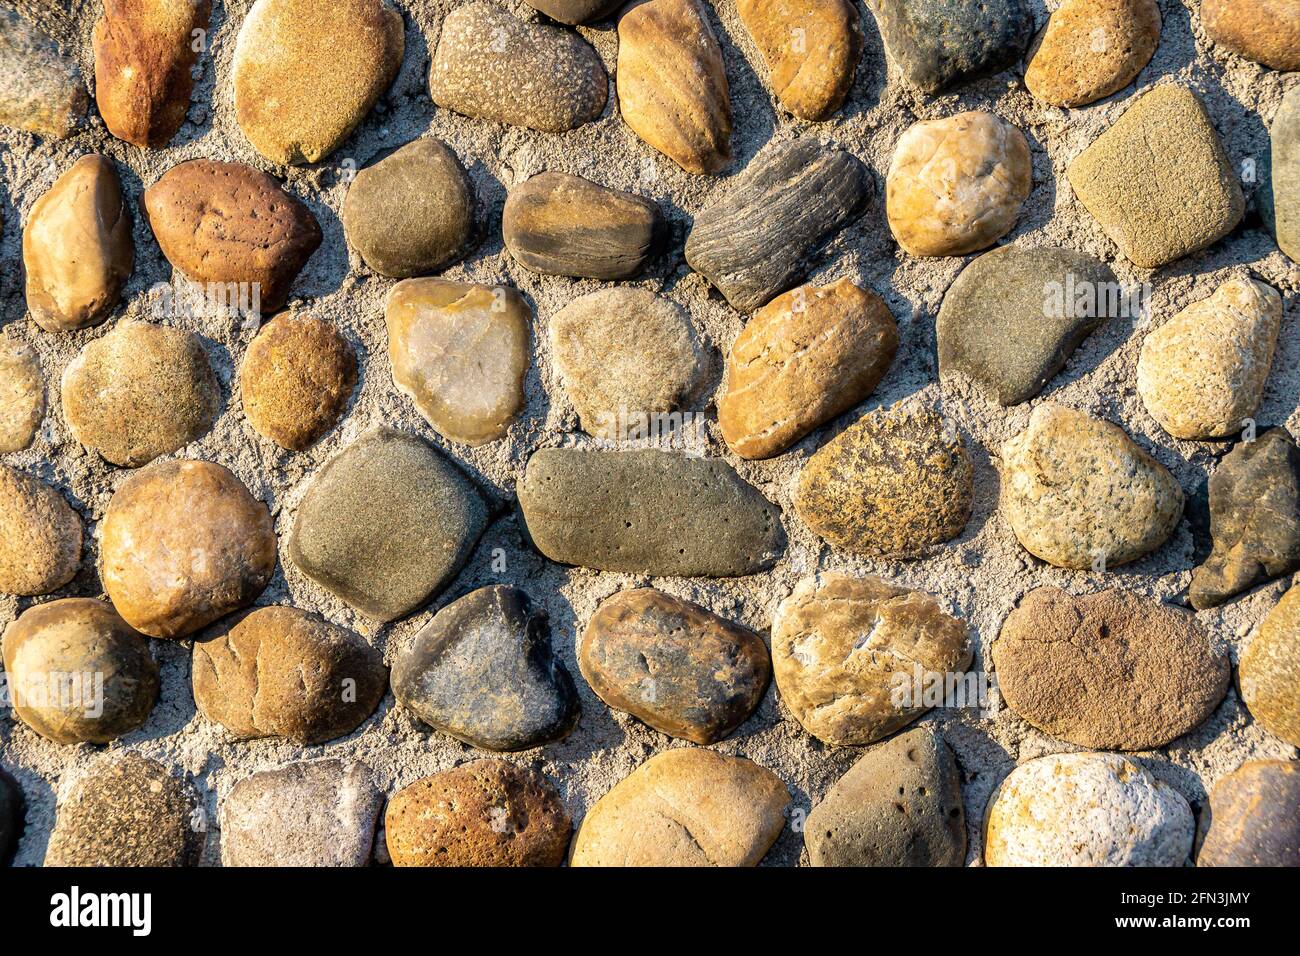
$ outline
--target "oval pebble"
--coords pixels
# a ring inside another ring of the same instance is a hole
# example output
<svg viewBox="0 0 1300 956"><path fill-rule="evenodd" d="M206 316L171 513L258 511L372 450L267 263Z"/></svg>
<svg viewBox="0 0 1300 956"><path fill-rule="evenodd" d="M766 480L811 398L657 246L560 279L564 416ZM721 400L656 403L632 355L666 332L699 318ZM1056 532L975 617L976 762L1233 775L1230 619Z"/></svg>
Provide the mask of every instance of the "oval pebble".
<svg viewBox="0 0 1300 956"><path fill-rule="evenodd" d="M58 491L36 478L5 465L0 465L0 593L28 596L50 593L72 580L80 566L83 535L82 520Z"/></svg>
<svg viewBox="0 0 1300 956"><path fill-rule="evenodd" d="M0 336L0 454L21 451L31 445L45 416L46 409L45 384L38 355L32 347L5 334Z"/></svg>
<svg viewBox="0 0 1300 956"><path fill-rule="evenodd" d="M1115 94L1133 82L1155 53L1160 37L1162 18L1156 0L1065 0L1051 15L1047 26L1034 43L1027 57L1025 85L1036 98L1058 107L1081 107Z"/></svg>
<svg viewBox="0 0 1300 956"><path fill-rule="evenodd" d="M1248 762L1219 780L1210 792L1210 824L1196 861L1198 867L1300 867L1300 763L1293 761L1268 760Z"/></svg>
<svg viewBox="0 0 1300 956"><path fill-rule="evenodd" d="M1293 746L1300 747L1300 699L1295 691L1300 684L1300 586L1292 586L1268 613L1258 631L1241 655L1239 667L1239 682L1242 698L1253 718L1267 730Z"/></svg>

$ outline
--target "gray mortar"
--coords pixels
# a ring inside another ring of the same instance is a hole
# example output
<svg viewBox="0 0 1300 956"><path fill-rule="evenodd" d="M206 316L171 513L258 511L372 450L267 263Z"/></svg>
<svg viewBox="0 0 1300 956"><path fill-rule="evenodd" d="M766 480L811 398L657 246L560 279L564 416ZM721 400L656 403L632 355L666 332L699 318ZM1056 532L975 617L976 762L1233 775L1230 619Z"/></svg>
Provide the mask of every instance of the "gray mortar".
<svg viewBox="0 0 1300 956"><path fill-rule="evenodd" d="M211 432L178 455L224 463L272 507L282 547L306 483L320 464L368 426L383 424L421 434L457 458L503 506L463 573L431 607L392 625L377 629L282 561L261 603L292 603L358 630L384 650L386 659L444 604L476 587L499 582L521 587L550 614L555 645L578 682L583 710L578 728L561 743L507 758L534 765L555 781L575 821L622 777L664 747L683 745L605 707L577 675L576 637L599 602L620 589L652 584L767 634L776 605L817 568L873 574L934 593L969 622L979 669L1003 619L1026 591L1049 583L1079 594L1111 585L1181 603L1194 559L1188 522L1149 558L1107 574L1055 570L1027 555L997 513L996 449L1026 425L1033 403L1005 410L986 401L966 380L938 383L933 324L944 293L968 259L911 259L893 244L883 213L883 176L900 135L914 121L989 108L1024 129L1034 153L1034 189L1010 242L1068 245L1111 262L1123 281L1141 280L1071 193L1065 166L1133 102L1134 87L1091 107L1071 112L1041 105L1010 72L928 101L890 84L874 19L864 11L865 54L846 108L825 124L808 124L779 113L763 83L764 69L729 0L716 0L711 18L723 47L736 122L733 161L720 176L690 176L640 142L617 116L614 96L601 119L567 134L543 134L473 120L433 107L426 89L430 52L452 0L400 0L408 44L401 74L377 108L339 150L316 167L276 168L256 155L235 124L230 69L235 35L252 0L227 0L216 7L188 122L168 149L144 152L109 136L96 115L87 129L57 144L0 128L0 210L4 214L0 314L9 333L36 346L49 388L50 412L34 446L4 459L59 486L95 532L114 488L128 476L73 441L58 405L58 376L80 348L106 328L63 334L44 333L27 317L21 290L21 224L34 202L79 155L99 150L117 161L135 216L136 268L112 321L151 316L146 292L172 273L140 215L140 191L177 162L198 157L241 161L280 176L320 219L326 239L297 281L289 305L337 324L362 359L361 382L343 423L306 453L291 454L255 436L231 395L233 374L254 331L234 322L173 320L201 334L223 381L227 405ZM545 332L550 315L603 282L533 276L503 251L499 222L507 188L542 170L558 169L655 198L672 221L671 249L637 285L664 293L685 308L715 355L715 373L744 320L685 265L681 250L690 221L767 142L803 135L827 138L866 162L880 187L862 220L843 234L810 280L822 285L844 275L882 295L899 321L902 344L892 369L871 399L773 461L748 463L729 455L712 420L696 450L724 457L783 508L790 550L771 572L733 580L654 579L555 566L525 547L508 506L527 458L538 446L590 443L556 379ZM527 409L505 439L474 450L442 441L392 385L381 306L392 281L375 275L346 247L339 218L347 157L362 167L423 134L441 137L463 159L478 192L484 241L467 260L443 273L449 278L516 285L534 306L534 365L527 379ZM907 398L940 404L962 431L976 464L976 510L963 535L918 562L857 559L824 547L793 515L792 494L801 465L823 440L867 411ZM135 749L194 775L211 820L205 860L218 860L217 804L235 782L258 770L325 755L364 760L386 793L479 754L418 724L387 696L378 713L349 738L308 748L277 740L240 743L196 713L189 686L189 645L153 641L162 665L161 699L146 726L107 749ZM1182 81L1201 94L1234 164L1267 167L1267 127L1293 79L1210 47L1189 0L1159 0L1165 21L1160 48L1136 85ZM1247 267L1286 296L1282 336L1258 420L1300 432L1300 349L1295 304L1300 268L1284 258L1254 212L1259 188L1247 183L1253 212L1228 240L1151 275L1154 324L1213 291L1231 267ZM1087 341L1041 395L1118 421L1192 492L1228 446L1174 441L1146 414L1134 387L1141 323L1117 318ZM767 865L806 862L797 823L859 755L853 748L829 748L803 732L772 689L752 718L715 749L748 757L776 771L793 792L791 823L766 858ZM961 765L973 863L980 859L979 820L993 788L1017 762L1072 747L1042 735L996 703L992 714L948 709L923 718L941 729ZM1250 758L1294 758L1296 750L1262 731L1232 692L1205 726L1140 761L1201 809L1209 786ZM58 796L104 748L46 743L5 711L0 717L0 762L22 782L29 805L17 863L36 866L43 859ZM16 0L77 61L89 83L95 0ZM1200 618L1234 657L1289 583L1279 580ZM80 575L56 596L102 596L91 539ZM580 30L612 71L618 46L612 22ZM0 597L0 623L6 624L34 601ZM508 570L494 574L491 559L503 548ZM1040 27L1048 13L1043 0L1031 0ZM516 15L538 19L531 7L509 2Z"/></svg>

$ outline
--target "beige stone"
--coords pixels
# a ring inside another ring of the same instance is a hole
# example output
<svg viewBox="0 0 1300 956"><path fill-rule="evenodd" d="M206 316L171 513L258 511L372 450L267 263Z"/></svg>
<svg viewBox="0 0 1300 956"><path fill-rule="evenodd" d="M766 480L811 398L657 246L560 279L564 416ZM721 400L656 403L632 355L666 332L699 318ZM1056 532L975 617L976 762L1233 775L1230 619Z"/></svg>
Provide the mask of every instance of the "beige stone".
<svg viewBox="0 0 1300 956"><path fill-rule="evenodd" d="M625 123L647 144L667 156L685 171L698 174L718 172L731 158L732 115L723 55L699 0L653 0L630 8L617 23L619 40L616 81L620 112Z"/></svg>
<svg viewBox="0 0 1300 956"><path fill-rule="evenodd" d="M84 122L89 99L75 65L71 60L61 55L50 39L29 25L13 10L0 7L0 61L5 65L0 71L0 124L32 132L51 139L60 139L69 135Z"/></svg>
<svg viewBox="0 0 1300 956"><path fill-rule="evenodd" d="M1235 53L1279 71L1290 72L1300 71L1300 2L1296 0L1202 0L1200 7L1201 23L1209 37L1217 44Z"/></svg>
<svg viewBox="0 0 1300 956"><path fill-rule="evenodd" d="M0 453L20 451L30 446L44 417L46 409L45 386L38 356L32 347L7 335L0 336Z"/></svg>
<svg viewBox="0 0 1300 956"><path fill-rule="evenodd" d="M857 7L848 0L737 0L737 11L748 32L761 52L769 72L768 81L783 107L801 119L813 121L826 119L838 109L851 88L864 43Z"/></svg>
<svg viewBox="0 0 1300 956"><path fill-rule="evenodd" d="M723 867L756 866L785 826L784 811L791 798L785 785L776 774L744 758L725 756L703 748L670 749L651 757L592 806L575 836L570 861L570 866L714 866Z"/></svg>
<svg viewBox="0 0 1300 956"><path fill-rule="evenodd" d="M896 321L881 298L844 278L827 287L802 286L780 296L754 314L733 344L727 361L725 390L718 402L718 423L730 450L744 458L761 459L780 454L811 431L867 398L890 368L899 343Z"/></svg>
<svg viewBox="0 0 1300 956"><path fill-rule="evenodd" d="M81 519L58 491L36 478L8 466L0 465L0 593L28 596L47 594L69 582L75 575L80 565L83 532Z"/></svg>
<svg viewBox="0 0 1300 956"><path fill-rule="evenodd" d="M772 623L772 653L774 674L781 700L808 733L833 746L866 745L893 733L929 710L924 693L931 675L939 675L943 685L967 669L973 657L963 621L944 613L934 596L889 584L878 578L829 573L802 581L778 608Z"/></svg>
<svg viewBox="0 0 1300 956"><path fill-rule="evenodd" d="M1239 674L1242 697L1252 716L1267 730L1293 746L1300 747L1300 698L1296 690L1300 683L1300 586L1290 588L1269 612L1259 630L1241 656Z"/></svg>
<svg viewBox="0 0 1300 956"><path fill-rule="evenodd" d="M1145 338L1137 365L1137 388L1147 410L1174 438L1201 439L1225 437L1239 433L1255 413L1262 398L1280 330L1283 310L1281 297L1269 286L1247 278L1234 277L1222 284L1214 294L1187 307Z"/></svg>
<svg viewBox="0 0 1300 956"><path fill-rule="evenodd" d="M1077 107L1089 104L1118 92L1134 81L1153 56L1159 42L1162 20L1157 0L1065 0L1052 15L1029 53L1025 77L1025 85L1035 97L1057 107Z"/></svg>
<svg viewBox="0 0 1300 956"><path fill-rule="evenodd" d="M529 332L531 309L514 288L423 278L402 280L389 291L385 312L393 379L400 392L410 397L426 420L447 439L476 446L502 437L524 405L523 383L530 361Z"/></svg>
<svg viewBox="0 0 1300 956"><path fill-rule="evenodd" d="M47 331L56 332L84 328L102 322L119 302L121 287L132 271L134 256L130 211L122 196L118 175L110 159L93 153L78 159L32 207L23 232L23 262L26 273L27 306L34 320Z"/></svg>
<svg viewBox="0 0 1300 956"><path fill-rule="evenodd" d="M1013 229L1032 187L1032 163L1028 144L1020 130L993 114L975 111L915 124L904 133L897 146L886 180L886 209L891 232L905 251L914 256L958 256L986 248Z"/></svg>

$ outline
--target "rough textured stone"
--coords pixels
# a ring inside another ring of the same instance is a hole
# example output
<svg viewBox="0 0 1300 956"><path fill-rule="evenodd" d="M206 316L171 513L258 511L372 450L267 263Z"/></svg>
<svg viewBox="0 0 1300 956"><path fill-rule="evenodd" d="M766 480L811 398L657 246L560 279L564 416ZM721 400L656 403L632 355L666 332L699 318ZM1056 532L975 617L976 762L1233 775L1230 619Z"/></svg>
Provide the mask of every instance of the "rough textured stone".
<svg viewBox="0 0 1300 956"><path fill-rule="evenodd" d="M15 850L23 829L25 813L25 803L22 790L16 780L0 766L0 866L7 866Z"/></svg>
<svg viewBox="0 0 1300 956"><path fill-rule="evenodd" d="M791 797L778 775L744 758L730 757L700 748L672 749L653 756L596 802L582 821L574 842L570 866L756 866L785 826L784 812Z"/></svg>
<svg viewBox="0 0 1300 956"><path fill-rule="evenodd" d="M0 465L0 593L28 596L47 594L69 582L79 569L83 533L81 520L58 491L36 478L8 466Z"/></svg>
<svg viewBox="0 0 1300 956"><path fill-rule="evenodd" d="M526 750L559 740L571 731L579 716L578 699L570 673L552 652L546 615L534 609L525 592L504 585L480 588L444 607L395 657L392 684L396 698L424 722L475 747L496 751Z"/></svg>
<svg viewBox="0 0 1300 956"><path fill-rule="evenodd" d="M103 14L93 28L96 98L100 114L112 135L143 148L160 148L166 145L180 128L188 110L193 83L191 69L198 58L193 31L207 31L212 0L105 0Z"/></svg>
<svg viewBox="0 0 1300 956"><path fill-rule="evenodd" d="M262 310L273 311L282 305L296 276L323 240L319 224L309 209L289 194L271 177L246 165L198 159L175 165L143 193L149 224L165 256L175 268L199 283L244 283L256 289Z"/></svg>
<svg viewBox="0 0 1300 956"><path fill-rule="evenodd" d="M535 175L510 191L503 210L502 227L504 242L511 255L526 268L536 273L610 280L629 278L641 272L656 252L665 228L658 205L650 199L599 185L581 177L559 172L545 172Z"/></svg>
<svg viewBox="0 0 1300 956"><path fill-rule="evenodd" d="M728 84L721 49L699 0L652 0L629 9L618 21L618 51L615 75L619 110L625 124L648 145L663 154L687 172L696 174L715 173L724 167L731 159L732 115Z"/></svg>
<svg viewBox="0 0 1300 956"><path fill-rule="evenodd" d="M886 183L886 210L891 232L903 249L913 256L960 256L989 246L1013 229L1032 188L1032 161L1027 141L1019 129L992 113L971 111L940 119L919 122L908 129L900 139L889 168Z"/></svg>
<svg viewBox="0 0 1300 956"><path fill-rule="evenodd" d="M963 0L867 0L867 6L876 18L889 60L901 72L906 85L928 94L933 94L973 79L1005 70L1019 60L1029 41L1035 21L1024 0L984 0L978 4Z"/></svg>
<svg viewBox="0 0 1300 956"><path fill-rule="evenodd" d="M973 659L964 622L943 612L938 601L930 595L889 584L878 578L828 573L802 581L791 596L779 606L772 622L772 654L774 674L782 701L808 733L833 746L862 745L879 740L920 717L930 706L898 691L925 681L927 674L951 675L965 670Z"/></svg>
<svg viewBox="0 0 1300 956"><path fill-rule="evenodd" d="M1154 269L1209 247L1232 231L1242 218L1246 204L1236 173L1199 98L1189 90L1176 84L1162 84L1144 95L1070 164L1066 173L1076 195L1125 257L1141 268Z"/></svg>
<svg viewBox="0 0 1300 956"><path fill-rule="evenodd" d="M552 19L568 25L587 23L602 19L611 14L622 5L622 0L524 0L531 6L545 14Z"/></svg>
<svg viewBox="0 0 1300 956"><path fill-rule="evenodd" d="M1112 95L1132 83L1151 59L1159 43L1162 20L1157 0L1066 0L1051 15L1047 26L1037 39L1028 56L1024 84L1040 100L1059 107L1080 107Z"/></svg>
<svg viewBox="0 0 1300 956"><path fill-rule="evenodd" d="M1276 240L1281 250L1295 262L1300 262L1300 88L1293 88L1284 98L1271 127L1271 176L1274 228Z"/></svg>
<svg viewBox="0 0 1300 956"><path fill-rule="evenodd" d="M1197 866L1256 867L1300 867L1300 762L1278 761L1250 761L1216 783L1210 795L1211 822L1197 859Z"/></svg>
<svg viewBox="0 0 1300 956"><path fill-rule="evenodd" d="M563 863L573 826L562 801L552 784L541 773L494 759L482 759L418 780L397 792L390 801L384 822L387 845L394 866L509 867L558 867Z"/></svg>
<svg viewBox="0 0 1300 956"><path fill-rule="evenodd" d="M105 756L92 764L60 803L44 861L46 867L172 867L197 865L203 833L195 827L197 801L191 784L176 777L159 762L130 751Z"/></svg>
<svg viewBox="0 0 1300 956"><path fill-rule="evenodd" d="M1243 441L1224 457L1208 481L1212 553L1194 572L1188 594L1192 605L1199 610L1218 606L1259 584L1300 569L1300 450L1285 429L1275 428L1260 433L1253 441Z"/></svg>
<svg viewBox="0 0 1300 956"><path fill-rule="evenodd" d="M1183 511L1184 495L1174 476L1115 425L1062 405L1046 402L1035 408L1027 428L1002 446L1002 479L1000 508L1022 546L1044 561L1062 568L1105 570L1139 559L1159 547L1175 529Z"/></svg>
<svg viewBox="0 0 1300 956"><path fill-rule="evenodd" d="M381 653L352 631L330 623L317 615L287 606L262 607L230 619L193 644L192 681L195 702L201 712L240 739L283 737L304 745L318 744L351 733L373 713L387 689L387 676Z"/></svg>
<svg viewBox="0 0 1300 956"><path fill-rule="evenodd" d="M1239 433L1254 416L1264 392L1280 329L1283 309L1280 295L1267 285L1247 278L1235 277L1222 284L1212 296L1192 304L1145 338L1137 366L1137 388L1147 410L1173 437L1184 439L1221 438Z"/></svg>
<svg viewBox="0 0 1300 956"><path fill-rule="evenodd" d="M60 332L101 324L118 304L123 284L131 273L134 262L131 214L123 198L118 174L111 160L93 153L77 160L32 207L23 230L23 263L26 274L26 305L34 320L46 331Z"/></svg>
<svg viewBox="0 0 1300 956"><path fill-rule="evenodd" d="M614 709L628 712L662 733L708 745L727 736L750 716L762 699L772 670L768 650L759 636L694 604L647 587L620 592L601 603L586 625L580 641L578 660L582 674L600 699Z"/></svg>
<svg viewBox="0 0 1300 956"><path fill-rule="evenodd" d="M258 772L235 783L221 805L221 860L224 867L361 867L369 865L376 828L385 798L372 782L370 770L363 763L325 760L290 764L279 769Z"/></svg>
<svg viewBox="0 0 1300 956"><path fill-rule="evenodd" d="M577 410L582 428L597 437L618 441L666 434L691 422L682 413L698 416L707 380L708 358L683 308L645 289L620 287L599 290L575 300L550 318L550 335L554 365L568 397Z"/></svg>
<svg viewBox="0 0 1300 956"><path fill-rule="evenodd" d="M553 561L611 571L630 571L660 576L721 577L752 574L771 567L786 547L778 508L722 461L654 450L602 451L547 447L533 454L516 489L526 531L534 546Z"/></svg>
<svg viewBox="0 0 1300 956"><path fill-rule="evenodd" d="M733 344L727 361L725 390L718 402L718 423L729 448L742 458L761 459L778 455L806 435L868 397L889 369L899 344L896 321L881 298L843 278L828 287L802 286L778 297L755 313Z"/></svg>
<svg viewBox="0 0 1300 956"><path fill-rule="evenodd" d="M524 23L494 3L474 2L456 8L444 18L429 76L430 93L436 105L474 118L548 132L572 130L601 116L608 99L608 78L596 52L574 33L554 26Z"/></svg>
<svg viewBox="0 0 1300 956"><path fill-rule="evenodd" d="M1300 587L1292 587L1269 612L1258 632L1241 656L1239 670L1241 696L1251 714L1263 727L1293 746L1300 747L1300 697L1295 689L1300 685Z"/></svg>
<svg viewBox="0 0 1300 956"><path fill-rule="evenodd" d="M823 247L845 226L861 215L874 187L865 167L852 155L836 148L824 148L812 138L804 138L765 148L729 186L725 195L696 215L684 249L688 264L711 282L737 310L750 313L799 281L810 269Z"/></svg>
<svg viewBox="0 0 1300 956"><path fill-rule="evenodd" d="M1000 693L1011 710L1047 734L1087 748L1134 751L1157 749L1197 727L1212 714L1226 692L1232 669L1225 653L1211 644L1209 636L1191 612L1115 589L1076 598L1053 587L1030 591L1005 621L991 651Z"/></svg>
<svg viewBox="0 0 1300 956"><path fill-rule="evenodd" d="M38 354L31 346L6 334L0 336L0 454L24 450L31 445L45 416L46 408L45 385Z"/></svg>
<svg viewBox="0 0 1300 956"><path fill-rule="evenodd" d="M397 75L404 54L404 24L401 16L381 0L257 0L245 17L238 33L231 67L235 99L235 116L241 130L258 152L274 163L316 163L334 151L364 118Z"/></svg>
<svg viewBox="0 0 1300 956"><path fill-rule="evenodd" d="M955 760L942 738L929 728L914 729L869 749L810 812L803 831L811 865L827 867L956 867L964 864L967 840L959 773Z"/></svg>
<svg viewBox="0 0 1300 956"><path fill-rule="evenodd" d="M1203 0L1200 6L1201 25L1213 42L1246 58L1283 72L1300 71L1300 6L1293 0Z"/></svg>
<svg viewBox="0 0 1300 956"><path fill-rule="evenodd" d="M230 613L251 604L266 587L276 564L276 541L268 509L226 467L206 461L157 462L137 472L117 487L101 525L100 577L116 609L131 626L152 637L181 638Z"/></svg>
<svg viewBox="0 0 1300 956"><path fill-rule="evenodd" d="M404 278L436 272L459 260L471 249L475 235L475 192L457 155L436 138L424 137L407 144L380 161L358 172L349 189L341 213L347 241L357 250L368 267L384 276Z"/></svg>
<svg viewBox="0 0 1300 956"><path fill-rule="evenodd" d="M769 71L768 81L783 107L802 119L813 121L826 119L839 108L851 88L862 51L863 39L857 7L848 0L737 0L737 10L744 25L762 54Z"/></svg>
<svg viewBox="0 0 1300 956"><path fill-rule="evenodd" d="M1176 867L1184 865L1192 848L1195 823L1184 797L1134 762L1113 753L1069 753L1044 756L1019 765L1002 783L989 801L984 823L986 866Z"/></svg>
<svg viewBox="0 0 1300 956"><path fill-rule="evenodd" d="M383 621L400 618L426 603L455 577L468 558L487 522L487 504L469 479L449 461L418 437L380 427L369 431L323 465L302 497L287 548L288 557L304 574L367 616Z"/></svg>
<svg viewBox="0 0 1300 956"><path fill-rule="evenodd" d="M107 334L88 343L64 370L61 387L63 413L75 438L117 466L136 467L178 450L208 432L221 408L221 387L198 337L185 330L135 321L123 321L115 325Z"/></svg>
<svg viewBox="0 0 1300 956"><path fill-rule="evenodd" d="M152 710L159 690L159 672L145 638L130 628L106 602L84 598L68 598L30 607L5 629L3 640L4 665L15 712L33 731L59 744L107 743L142 726Z"/></svg>
<svg viewBox="0 0 1300 956"><path fill-rule="evenodd" d="M290 450L304 451L341 420L357 380L357 359L350 345L331 323L303 315L283 313L262 328L250 343L240 367L239 387L242 406L251 426L261 435Z"/></svg>
<svg viewBox="0 0 1300 956"><path fill-rule="evenodd" d="M393 379L398 389L412 400L423 417L446 439L475 446L501 438L524 405L524 380L530 361L530 307L514 288L426 278L403 280L391 289L386 300L385 317Z"/></svg>
<svg viewBox="0 0 1300 956"><path fill-rule="evenodd" d="M54 44L44 35L30 26L14 10L2 8L0 15L0 124L32 132L47 138L58 139L68 136L84 121L89 98L72 61L60 55Z"/></svg>
<svg viewBox="0 0 1300 956"><path fill-rule="evenodd" d="M1070 356L1088 335L1121 312L1120 284L1110 268L1096 259L1067 248L1004 246L982 255L965 268L946 293L936 324L940 373L960 372L972 379L989 398L1003 406L1019 404L1035 396L1063 368Z"/></svg>
<svg viewBox="0 0 1300 956"><path fill-rule="evenodd" d="M934 410L899 407L871 412L817 450L802 469L794 501L801 519L834 547L857 553L901 557L921 557L933 547L960 534L970 518L973 498L973 466L959 436Z"/></svg>

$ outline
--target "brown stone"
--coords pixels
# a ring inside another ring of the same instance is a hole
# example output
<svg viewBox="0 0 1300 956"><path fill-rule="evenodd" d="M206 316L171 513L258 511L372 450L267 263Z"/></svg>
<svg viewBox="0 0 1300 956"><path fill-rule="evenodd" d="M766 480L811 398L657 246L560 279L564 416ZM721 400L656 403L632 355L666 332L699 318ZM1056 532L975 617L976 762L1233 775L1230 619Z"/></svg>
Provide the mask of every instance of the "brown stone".
<svg viewBox="0 0 1300 956"><path fill-rule="evenodd" d="M276 541L268 509L225 467L206 461L157 462L131 475L114 492L101 526L100 569L103 585L118 612L131 626L152 637L181 638L234 611L251 604L269 583L276 561Z"/></svg>
<svg viewBox="0 0 1300 956"><path fill-rule="evenodd" d="M34 320L46 331L57 332L83 328L101 323L118 304L122 286L132 271L134 260L131 215L122 195L119 178L111 160L93 153L78 159L32 207L23 231L23 263L26 274L27 307Z"/></svg>
<svg viewBox="0 0 1300 956"><path fill-rule="evenodd" d="M1157 749L1197 727L1211 715L1227 691L1231 668L1226 654L1212 646L1208 635L1191 612L1114 589L1077 598L1055 588L1039 588L1028 593L1005 621L991 651L1001 695L1014 712L1045 733L1086 748L1129 751Z"/></svg>
<svg viewBox="0 0 1300 956"><path fill-rule="evenodd" d="M211 0L105 0L102 17L95 23L92 40L95 59L96 102L107 127L114 136L143 148L165 146L184 123L193 84L191 70L198 56L195 35L206 36L211 10Z"/></svg>
<svg viewBox="0 0 1300 956"><path fill-rule="evenodd" d="M1267 730L1293 746L1300 747L1300 696L1296 695L1300 682L1300 586L1291 587L1269 612L1259 630L1240 657L1239 678L1242 697L1252 716Z"/></svg>
<svg viewBox="0 0 1300 956"><path fill-rule="evenodd" d="M1025 85L1035 97L1052 105L1063 107L1080 107L1117 93L1134 81L1153 56L1159 42L1162 20L1157 0L1066 0L1053 14L1029 53L1025 78Z"/></svg>
<svg viewBox="0 0 1300 956"><path fill-rule="evenodd" d="M81 520L58 491L36 478L8 466L0 465L0 593L30 596L50 593L70 581L79 569L83 533Z"/></svg>
<svg viewBox="0 0 1300 956"><path fill-rule="evenodd" d="M877 578L830 573L804 580L779 607L772 623L772 654L774 674L781 699L808 733L833 746L862 745L879 740L918 718L929 709L923 693L930 675L940 675L946 688L948 677L966 670L973 658L964 622L942 611L939 601L928 594L895 586Z"/></svg>
<svg viewBox="0 0 1300 956"><path fill-rule="evenodd" d="M896 322L883 301L871 291L863 290L845 278L825 287L803 286L781 295L754 314L732 346L727 365L725 392L718 403L718 422L730 450L744 458L761 459L778 455L815 429L868 397L888 370L899 344Z"/></svg>
<svg viewBox="0 0 1300 956"><path fill-rule="evenodd" d="M596 802L582 821L574 841L570 866L703 866L732 867L757 865L785 826L784 812L791 796L779 776L745 758L729 757L706 749L688 748L664 751L650 758Z"/></svg>
<svg viewBox="0 0 1300 956"><path fill-rule="evenodd" d="M799 118L814 121L826 119L840 107L851 88L864 43L857 7L848 0L737 0L737 11L750 36L758 47L769 70L769 83L783 107Z"/></svg>
<svg viewBox="0 0 1300 956"><path fill-rule="evenodd" d="M386 300L385 314L393 379L400 392L410 397L424 418L446 439L476 446L500 438L524 406L523 382L530 362L529 335L531 308L514 288L426 278L405 280L392 287Z"/></svg>
<svg viewBox="0 0 1300 956"><path fill-rule="evenodd" d="M284 737L303 745L317 744L351 733L373 713L387 689L387 672L380 653L354 632L330 623L317 615L288 606L261 607L219 625L211 635L194 642L192 672L194 698L200 712L241 739Z"/></svg>
<svg viewBox="0 0 1300 956"><path fill-rule="evenodd" d="M390 857L396 867L442 866L455 867L558 867L563 863L573 825L556 789L538 772L495 759L482 759L418 780L397 792L390 801L385 818L385 834Z"/></svg>
<svg viewBox="0 0 1300 956"><path fill-rule="evenodd" d="M1274 69L1285 72L1300 71L1300 5L1294 0L1203 0L1200 6L1201 22L1206 32L1214 42L1235 53Z"/></svg>
<svg viewBox="0 0 1300 956"><path fill-rule="evenodd" d="M177 164L144 192L144 203L150 225L164 254L175 268L199 283L245 283L257 291L262 310L273 311L282 305L296 276L321 243L322 235L318 222L309 209L285 191L275 179L246 165L199 159Z"/></svg>
<svg viewBox="0 0 1300 956"><path fill-rule="evenodd" d="M0 72L0 124L32 132L51 139L60 139L69 135L84 122L89 99L74 62L60 54L50 39L29 25L13 10L0 7L0 61L5 65Z"/></svg>
<svg viewBox="0 0 1300 956"><path fill-rule="evenodd" d="M601 604L583 631L578 653L580 671L600 699L614 709L628 712L661 732L707 745L725 737L750 716L761 700L770 679L771 667L767 648L757 635L694 604L651 588L640 588L618 593Z"/></svg>
<svg viewBox="0 0 1300 956"><path fill-rule="evenodd" d="M251 342L240 367L239 384L242 405L250 424L258 433L287 449L302 452L333 427L344 413L357 379L357 360L352 348L332 324L309 316L283 313L264 326Z"/></svg>
<svg viewBox="0 0 1300 956"><path fill-rule="evenodd" d="M721 169L731 158L732 117L726 73L721 50L699 0L652 0L629 9L618 21L617 91L622 119L637 136L691 174L712 173Z"/></svg>
<svg viewBox="0 0 1300 956"><path fill-rule="evenodd" d="M1294 761L1264 760L1247 762L1217 782L1210 794L1210 824L1196 862L1198 867L1220 866L1229 867L1300 867L1300 763Z"/></svg>
<svg viewBox="0 0 1300 956"><path fill-rule="evenodd" d="M0 454L23 450L30 446L44 418L46 409L45 386L38 355L32 347L7 335L0 335Z"/></svg>

